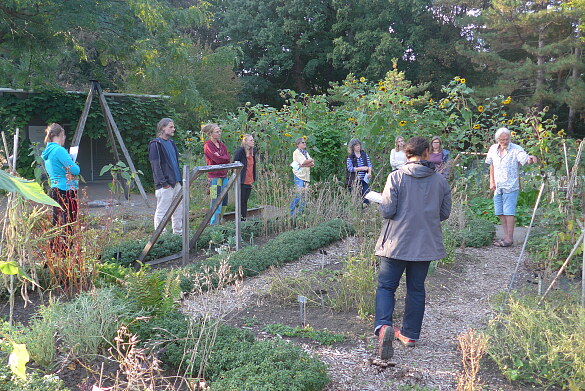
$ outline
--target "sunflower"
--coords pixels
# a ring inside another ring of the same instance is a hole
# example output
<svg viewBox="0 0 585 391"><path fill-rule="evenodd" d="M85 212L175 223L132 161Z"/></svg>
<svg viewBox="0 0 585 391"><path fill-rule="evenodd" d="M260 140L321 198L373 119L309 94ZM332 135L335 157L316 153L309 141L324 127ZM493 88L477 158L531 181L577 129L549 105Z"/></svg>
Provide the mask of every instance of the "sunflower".
<svg viewBox="0 0 585 391"><path fill-rule="evenodd" d="M307 140L307 136L305 135L303 135L302 138L306 141Z"/></svg>
<svg viewBox="0 0 585 391"><path fill-rule="evenodd" d="M455 81L459 81L462 79L458 76L455 76L454 79Z"/></svg>
<svg viewBox="0 0 585 391"><path fill-rule="evenodd" d="M475 124L473 127L473 129L480 129L481 125L479 124Z"/></svg>
<svg viewBox="0 0 585 391"><path fill-rule="evenodd" d="M401 126L405 126L407 122L405 121L400 121L399 124Z"/></svg>
<svg viewBox="0 0 585 391"><path fill-rule="evenodd" d="M382 86L378 88L380 89L379 90L383 92L386 92L387 91L386 87Z"/></svg>
<svg viewBox="0 0 585 391"><path fill-rule="evenodd" d="M465 78L461 78L460 81L461 84L465 84L466 83L466 79Z"/></svg>
<svg viewBox="0 0 585 391"><path fill-rule="evenodd" d="M290 133L286 132L288 133L285 133L285 137L292 137Z"/></svg>
<svg viewBox="0 0 585 391"><path fill-rule="evenodd" d="M366 81L365 77L360 77L360 82L363 83Z"/></svg>
<svg viewBox="0 0 585 391"><path fill-rule="evenodd" d="M478 109L478 112L482 113L484 111L484 107L480 105L477 109Z"/></svg>
<svg viewBox="0 0 585 391"><path fill-rule="evenodd" d="M239 137L240 140L243 140L244 138L244 134L240 134Z"/></svg>

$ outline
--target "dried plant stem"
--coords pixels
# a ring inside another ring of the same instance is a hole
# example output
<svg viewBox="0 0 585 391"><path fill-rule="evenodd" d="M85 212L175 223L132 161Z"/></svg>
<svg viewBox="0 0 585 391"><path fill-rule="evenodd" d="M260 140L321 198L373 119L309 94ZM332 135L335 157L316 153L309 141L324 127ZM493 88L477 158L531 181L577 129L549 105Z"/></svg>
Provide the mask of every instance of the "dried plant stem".
<svg viewBox="0 0 585 391"><path fill-rule="evenodd" d="M467 332L458 336L459 347L462 354L462 360L463 370L459 377L457 388L457 391L476 391L482 389L481 381L478 375L480 368L480 362L486 350L488 339L482 333L478 333L475 329L472 329Z"/></svg>

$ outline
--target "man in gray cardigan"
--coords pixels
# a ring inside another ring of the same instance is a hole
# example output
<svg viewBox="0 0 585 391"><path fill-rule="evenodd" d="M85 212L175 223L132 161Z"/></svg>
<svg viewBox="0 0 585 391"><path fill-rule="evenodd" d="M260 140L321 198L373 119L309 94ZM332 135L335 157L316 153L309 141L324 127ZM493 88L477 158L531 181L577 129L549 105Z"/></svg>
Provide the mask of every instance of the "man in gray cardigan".
<svg viewBox="0 0 585 391"><path fill-rule="evenodd" d="M382 359L390 359L393 354L392 340L396 338L406 346L413 347L419 338L425 309L425 281L431 261L441 259L447 255L442 239L441 222L449 217L451 209L451 193L447 180L441 175L435 172L433 164L429 162L429 141L422 137L413 137L405 145L407 163L389 175L382 196L380 211L385 220L376 247L375 254L380 257L380 268L376 298L375 334L379 336L379 354ZM407 289L404 314L401 328L394 327L392 318L395 304L395 292L405 270Z"/></svg>

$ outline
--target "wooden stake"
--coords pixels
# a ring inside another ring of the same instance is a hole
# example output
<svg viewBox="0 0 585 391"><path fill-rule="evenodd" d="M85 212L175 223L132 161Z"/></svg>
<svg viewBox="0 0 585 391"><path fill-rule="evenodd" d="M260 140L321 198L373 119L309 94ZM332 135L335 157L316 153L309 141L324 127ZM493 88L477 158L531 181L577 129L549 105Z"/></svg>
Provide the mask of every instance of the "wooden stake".
<svg viewBox="0 0 585 391"><path fill-rule="evenodd" d="M147 206L150 207L147 196L142 185L132 160L128 151L121 136L121 135L112 115L104 95L98 82L94 82L95 87L102 106L106 114L106 119L110 124L116 136L117 140L131 170L134 175L134 179L137 186Z"/></svg>
<svg viewBox="0 0 585 391"><path fill-rule="evenodd" d="M568 264L573 257L580 245L583 240L585 234L585 230L582 230L582 232L578 240L574 246L571 252L557 273L557 274L539 301L538 304L539 305L541 304L546 296L550 291L555 283L566 268Z"/></svg>
<svg viewBox="0 0 585 391"><path fill-rule="evenodd" d="M10 158L9 157L10 153L9 152L5 135L4 131L1 132L4 147L5 155L6 160L9 167L9 171L12 172L12 162Z"/></svg>

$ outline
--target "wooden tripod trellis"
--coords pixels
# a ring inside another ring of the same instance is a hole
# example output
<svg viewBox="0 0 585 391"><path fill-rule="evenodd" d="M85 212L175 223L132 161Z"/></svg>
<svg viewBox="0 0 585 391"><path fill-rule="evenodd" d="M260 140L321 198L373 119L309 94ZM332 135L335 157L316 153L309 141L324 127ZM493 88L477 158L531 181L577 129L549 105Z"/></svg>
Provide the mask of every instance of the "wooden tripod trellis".
<svg viewBox="0 0 585 391"><path fill-rule="evenodd" d="M143 198L146 205L149 206L148 199L140 180L132 160L123 140L106 100L99 82L95 80L91 80L91 86L79 121L77 125L76 130L71 143L71 147L78 147L80 143L90 109L94 94L97 96L105 121L109 141L112 147L113 154L116 161L120 161L116 143L114 137L114 133L130 169L133 175L134 180ZM124 190L126 199L129 199L129 190L125 181L120 181Z"/></svg>
<svg viewBox="0 0 585 391"><path fill-rule="evenodd" d="M152 265L158 264L181 258L184 267L188 263L190 250L195 246L199 238L215 212L234 184L238 183L243 165L240 161L235 163L207 166L202 166L194 167L190 172L188 166L183 166L183 173L182 192L175 195L167 211L147 244L146 244L134 266L139 268L164 230L171 219L173 214L181 202L184 202L183 215L183 233L182 252L177 254L145 263ZM194 180L202 174L215 171L222 171L225 170L234 170L227 184L223 189L193 235L189 240L189 215L190 187ZM240 219L241 215L239 199L240 199L240 187L238 184L235 188L235 209L236 217L235 221L236 237L236 250L240 250L241 240L241 236Z"/></svg>

